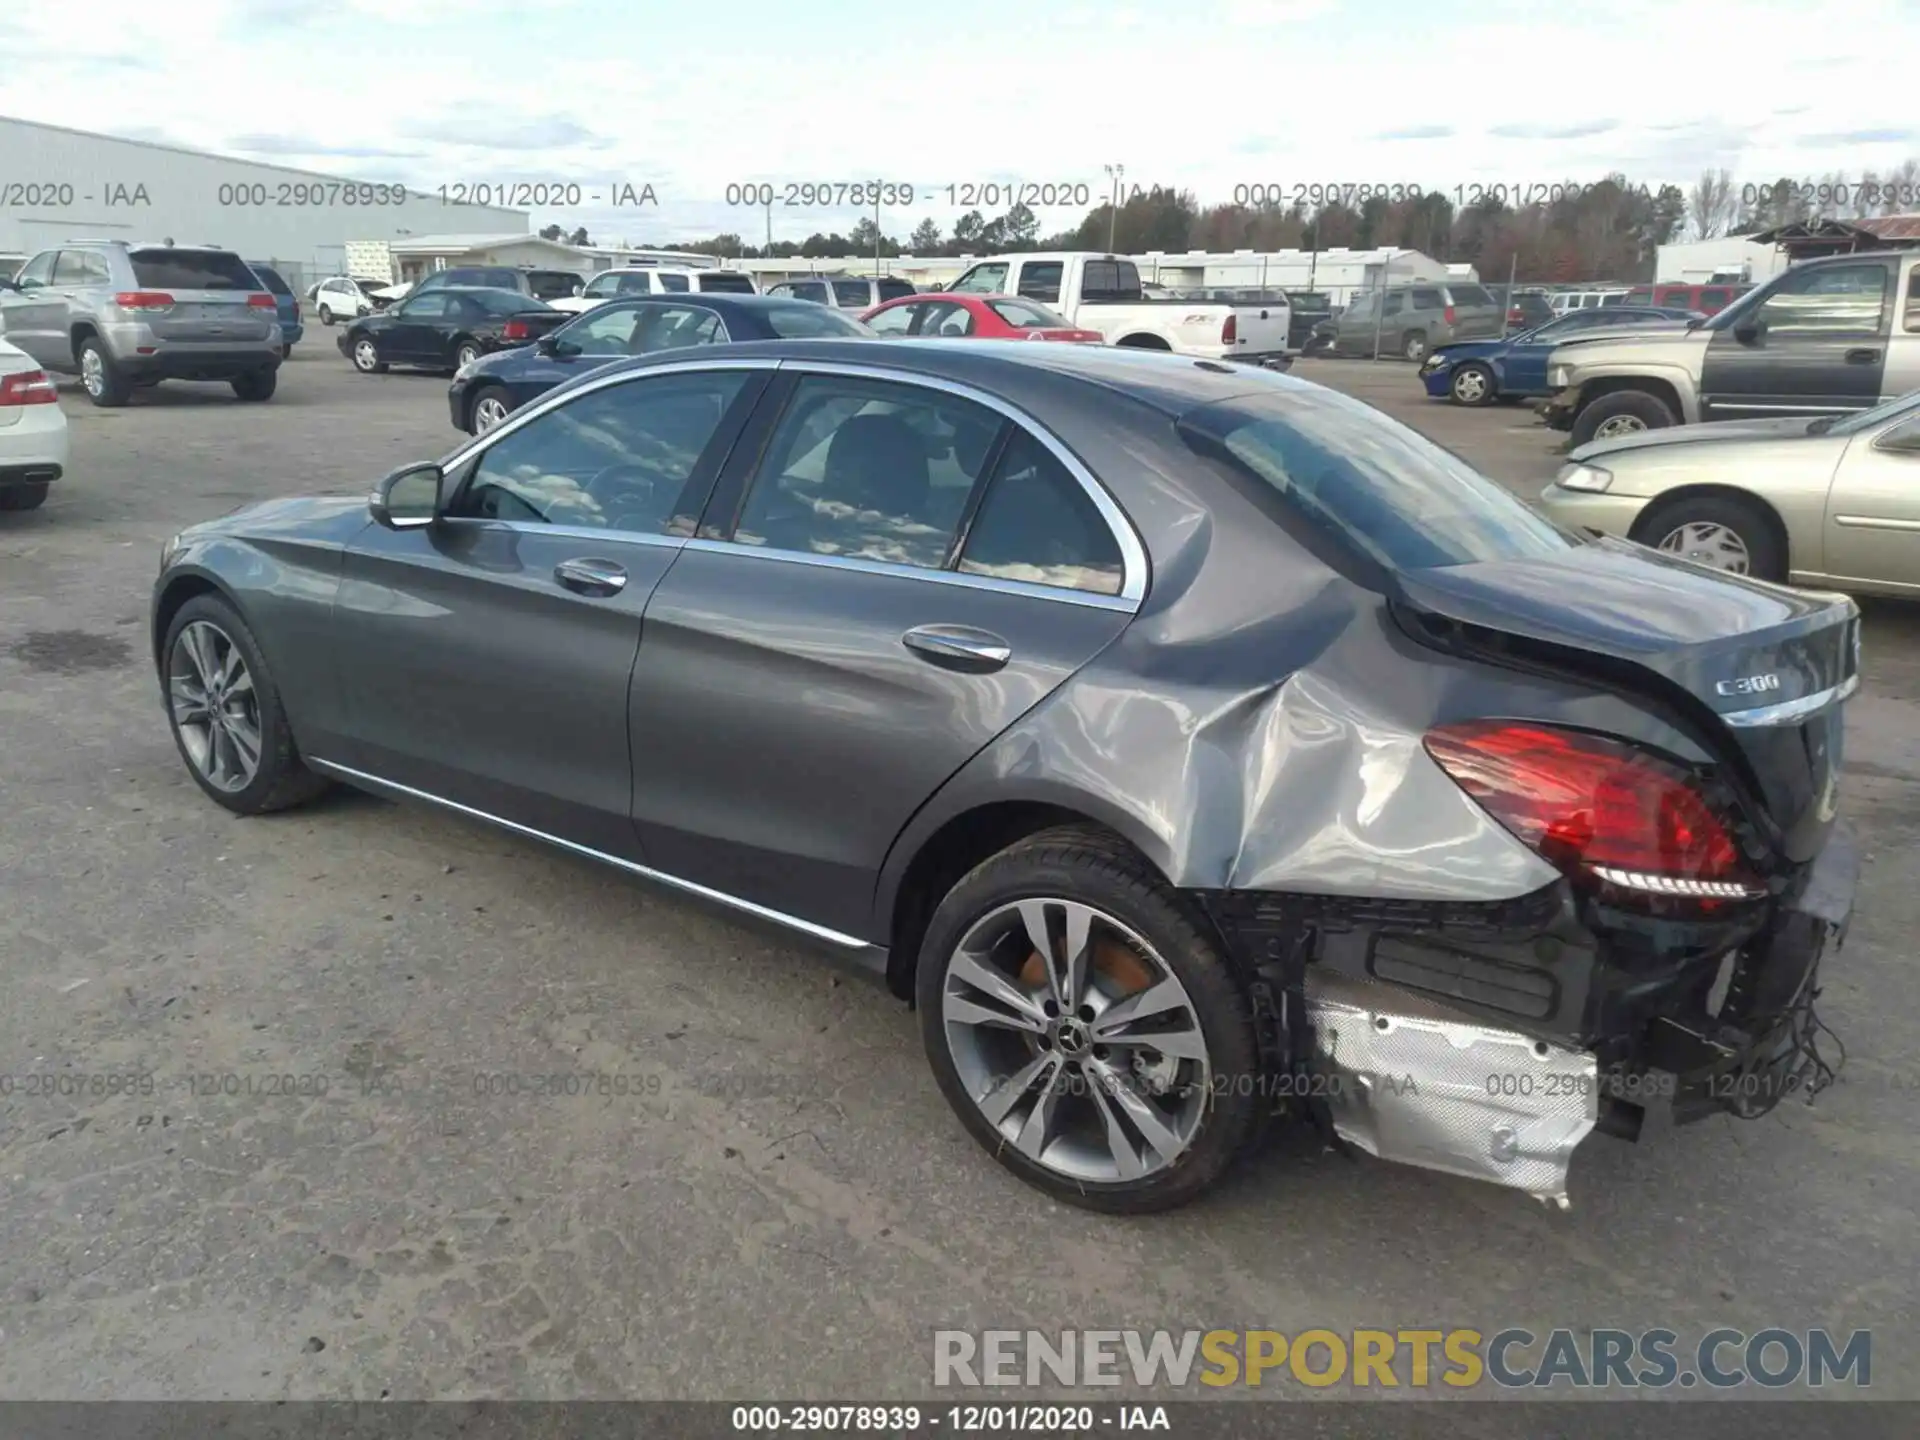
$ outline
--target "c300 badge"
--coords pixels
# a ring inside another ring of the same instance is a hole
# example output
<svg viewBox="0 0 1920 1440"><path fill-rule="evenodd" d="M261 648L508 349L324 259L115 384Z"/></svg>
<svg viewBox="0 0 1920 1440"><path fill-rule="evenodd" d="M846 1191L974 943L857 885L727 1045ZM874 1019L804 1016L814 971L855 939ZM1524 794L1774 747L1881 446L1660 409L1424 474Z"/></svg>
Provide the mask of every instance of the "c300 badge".
<svg viewBox="0 0 1920 1440"><path fill-rule="evenodd" d="M1757 675L1718 682L1716 686L1717 693L1722 696L1747 696L1780 690L1780 677L1776 672Z"/></svg>

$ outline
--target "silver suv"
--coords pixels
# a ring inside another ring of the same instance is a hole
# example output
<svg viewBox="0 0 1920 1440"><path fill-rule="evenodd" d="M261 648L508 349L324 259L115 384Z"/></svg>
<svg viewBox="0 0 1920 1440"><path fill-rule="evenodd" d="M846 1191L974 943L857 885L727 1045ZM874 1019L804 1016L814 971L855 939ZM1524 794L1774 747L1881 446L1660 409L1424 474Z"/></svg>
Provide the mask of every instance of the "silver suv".
<svg viewBox="0 0 1920 1440"><path fill-rule="evenodd" d="M1501 338L1507 311L1490 292L1478 284L1450 281L1393 286L1359 293L1335 322L1331 354L1342 356L1398 356L1417 363L1438 346L1468 340Z"/></svg>
<svg viewBox="0 0 1920 1440"><path fill-rule="evenodd" d="M763 292L771 296L797 299L853 311L863 311L888 301L917 293L916 287L909 281L896 277L865 278L834 275L802 278L777 284Z"/></svg>
<svg viewBox="0 0 1920 1440"><path fill-rule="evenodd" d="M0 282L0 334L48 370L79 375L94 405L124 405L133 390L169 379L228 381L241 400L264 401L272 396L284 354L276 300L235 252L212 247L136 244L107 240L75 240L33 255L10 281Z"/></svg>

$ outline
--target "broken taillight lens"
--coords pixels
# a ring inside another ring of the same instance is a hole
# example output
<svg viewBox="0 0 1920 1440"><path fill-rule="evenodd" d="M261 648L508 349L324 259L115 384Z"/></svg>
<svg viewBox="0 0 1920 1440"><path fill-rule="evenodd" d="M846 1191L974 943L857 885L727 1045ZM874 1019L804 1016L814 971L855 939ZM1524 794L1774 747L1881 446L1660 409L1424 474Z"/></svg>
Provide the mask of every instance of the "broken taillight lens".
<svg viewBox="0 0 1920 1440"><path fill-rule="evenodd" d="M1477 721L1438 727L1425 737L1428 754L1474 799L1523 842L1576 881L1649 897L1687 898L1706 903L1760 897L1766 890L1743 865L1738 845L1726 824L1681 768L1620 742L1557 727L1504 721Z"/></svg>

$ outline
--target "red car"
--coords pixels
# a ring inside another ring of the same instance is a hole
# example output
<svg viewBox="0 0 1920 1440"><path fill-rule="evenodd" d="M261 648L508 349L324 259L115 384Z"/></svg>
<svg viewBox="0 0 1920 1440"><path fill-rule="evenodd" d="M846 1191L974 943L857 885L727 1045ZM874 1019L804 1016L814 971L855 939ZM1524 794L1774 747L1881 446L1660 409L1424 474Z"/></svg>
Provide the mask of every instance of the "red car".
<svg viewBox="0 0 1920 1440"><path fill-rule="evenodd" d="M872 330L885 337L909 336L996 339L1024 339L1104 344L1101 332L1076 327L1064 317L1033 300L1013 295L938 292L897 298L866 311L860 317Z"/></svg>

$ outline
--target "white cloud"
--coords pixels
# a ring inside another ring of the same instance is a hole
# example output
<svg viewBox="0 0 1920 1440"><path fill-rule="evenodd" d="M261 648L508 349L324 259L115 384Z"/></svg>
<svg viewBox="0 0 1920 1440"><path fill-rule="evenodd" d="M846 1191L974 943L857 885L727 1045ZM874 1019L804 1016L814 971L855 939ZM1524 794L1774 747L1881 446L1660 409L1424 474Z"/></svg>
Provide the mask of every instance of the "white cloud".
<svg viewBox="0 0 1920 1440"><path fill-rule="evenodd" d="M1583 15L1522 0L1480 0L1468 22L1419 0L1193 0L1184 8L1069 0L904 13L881 0L840 0L819 12L775 0L739 0L719 11L630 6L622 0L529 6L506 0L201 0L190 13L140 0L98 0L84 28L43 7L19 7L1 21L0 113L83 129L162 131L171 141L364 178L405 180L418 187L525 179L656 186L660 212L589 210L536 216L610 235L662 240L730 229L761 238L765 212L723 203L728 182L894 180L918 186L926 198L885 223L901 233L926 214L951 223L945 185L996 180L1081 183L1104 195L1103 163L1124 162L1129 183L1172 183L1218 202L1238 184L1416 183L1444 191L1478 182L1523 185L1625 171L1634 181L1689 183L1703 168L1729 168L1741 182L1894 165L1920 150L1904 72L1920 45L1920 14L1898 0L1828 0L1818 10L1770 0L1622 0ZM775 206L776 235L849 227L855 213ZM1707 37L1694 69L1670 70L1650 37L1670 36L1682 12L1686 37ZM359 44L344 59L320 38L342 32ZM1047 227L1078 217L1072 208L1041 214Z"/></svg>

